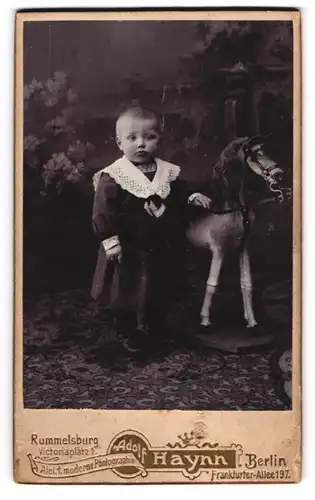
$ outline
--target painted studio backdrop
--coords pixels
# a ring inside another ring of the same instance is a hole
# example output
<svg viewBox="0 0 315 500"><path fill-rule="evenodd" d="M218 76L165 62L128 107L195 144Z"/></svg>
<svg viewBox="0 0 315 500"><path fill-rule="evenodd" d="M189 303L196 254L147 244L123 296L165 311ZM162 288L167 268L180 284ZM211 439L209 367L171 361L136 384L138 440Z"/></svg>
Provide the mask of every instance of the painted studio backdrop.
<svg viewBox="0 0 315 500"><path fill-rule="evenodd" d="M99 245L92 230L93 174L119 157L115 139L115 119L119 108L124 104L139 102L159 109L163 117L163 140L161 157L182 167L182 175L190 184L211 183L212 170L224 148L235 137L269 135L268 146L271 156L284 168L288 186L292 176L292 25L288 22L130 22L25 22L24 29L24 379L24 401L26 407L41 408L51 407L229 409L287 409L291 405L288 370L291 344L292 212L291 203L267 203L257 207L249 248L251 257L257 314L275 338L273 346L262 353L233 354L179 347L152 364L149 360L141 363L115 355L115 340L106 322L106 313L100 311L89 295ZM232 257L223 271L220 289L214 305L220 322L220 314L233 325L243 318L238 273ZM187 247L187 281L191 288L182 306L186 315L177 312L179 322L192 323L201 300L208 257Z"/></svg>

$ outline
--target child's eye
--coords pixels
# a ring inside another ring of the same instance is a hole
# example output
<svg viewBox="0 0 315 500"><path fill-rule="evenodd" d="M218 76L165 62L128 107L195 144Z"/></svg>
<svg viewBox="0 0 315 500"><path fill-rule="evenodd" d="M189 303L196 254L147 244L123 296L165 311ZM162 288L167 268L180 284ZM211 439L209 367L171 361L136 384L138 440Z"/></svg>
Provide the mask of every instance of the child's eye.
<svg viewBox="0 0 315 500"><path fill-rule="evenodd" d="M131 135L127 137L127 139L132 141L136 140L136 136L135 135Z"/></svg>
<svg viewBox="0 0 315 500"><path fill-rule="evenodd" d="M157 136L153 134L151 134L147 136L148 141L149 140L153 140L156 139Z"/></svg>

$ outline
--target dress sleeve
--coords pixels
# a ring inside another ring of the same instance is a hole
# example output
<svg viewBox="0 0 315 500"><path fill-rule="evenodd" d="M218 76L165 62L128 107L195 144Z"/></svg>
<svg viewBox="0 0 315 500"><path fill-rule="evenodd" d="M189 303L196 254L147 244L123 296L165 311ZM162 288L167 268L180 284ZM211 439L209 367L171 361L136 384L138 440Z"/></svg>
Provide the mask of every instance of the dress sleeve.
<svg viewBox="0 0 315 500"><path fill-rule="evenodd" d="M188 201L188 199L191 193L189 190L187 182L181 179L176 179L172 184L172 191L175 195L177 200L178 205L187 205Z"/></svg>
<svg viewBox="0 0 315 500"><path fill-rule="evenodd" d="M193 203L195 197L200 194L206 194L208 197L208 193L204 186L200 185L201 184L190 185L188 182L181 179L178 179L172 183L172 187L173 191L177 193L177 198L181 205L185 205Z"/></svg>
<svg viewBox="0 0 315 500"><path fill-rule="evenodd" d="M105 249L106 250L114 246L119 243L117 224L117 190L118 188L116 182L106 174L103 174L100 179L94 197L92 221L93 229L100 241L102 241Z"/></svg>

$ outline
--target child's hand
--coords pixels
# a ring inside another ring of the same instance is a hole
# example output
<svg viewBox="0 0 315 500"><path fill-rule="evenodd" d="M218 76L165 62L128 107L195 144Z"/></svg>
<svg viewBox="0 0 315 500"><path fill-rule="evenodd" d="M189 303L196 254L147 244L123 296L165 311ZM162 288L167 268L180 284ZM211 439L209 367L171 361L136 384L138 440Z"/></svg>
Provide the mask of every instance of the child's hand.
<svg viewBox="0 0 315 500"><path fill-rule="evenodd" d="M201 206L206 209L210 209L212 202L212 200L206 196L202 194L197 194L193 199L191 203L197 206Z"/></svg>
<svg viewBox="0 0 315 500"><path fill-rule="evenodd" d="M117 245L111 248L106 251L106 256L109 261L117 260L120 262L122 254L122 248L120 244Z"/></svg>

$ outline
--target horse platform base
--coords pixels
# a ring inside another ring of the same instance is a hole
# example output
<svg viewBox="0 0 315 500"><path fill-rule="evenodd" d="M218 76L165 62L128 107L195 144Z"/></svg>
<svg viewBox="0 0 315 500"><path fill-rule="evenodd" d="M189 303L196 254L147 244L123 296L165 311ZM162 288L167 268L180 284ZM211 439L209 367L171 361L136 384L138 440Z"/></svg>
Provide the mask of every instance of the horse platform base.
<svg viewBox="0 0 315 500"><path fill-rule="evenodd" d="M216 332L213 332L208 334L198 333L196 336L197 343L202 346L227 352L238 354L251 352L271 346L274 340L273 336L269 334L261 334L258 336L251 335L248 329L244 328L240 329L221 329Z"/></svg>

